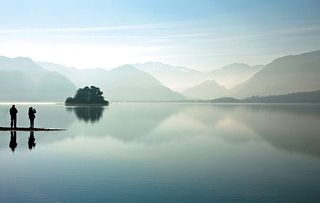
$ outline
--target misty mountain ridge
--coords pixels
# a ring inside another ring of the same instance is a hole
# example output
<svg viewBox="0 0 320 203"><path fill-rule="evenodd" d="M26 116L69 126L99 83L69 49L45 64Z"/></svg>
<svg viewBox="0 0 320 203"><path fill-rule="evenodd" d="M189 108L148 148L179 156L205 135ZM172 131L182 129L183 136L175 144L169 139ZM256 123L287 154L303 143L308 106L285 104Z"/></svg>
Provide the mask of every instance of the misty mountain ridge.
<svg viewBox="0 0 320 203"><path fill-rule="evenodd" d="M103 75L105 72L105 70L100 68L92 69L78 69L73 67L69 67L62 65L53 63L45 62L37 62L39 65L47 70L57 72L65 76L71 80L77 87L90 86L91 84L86 80L89 78L94 78L96 79L90 82L94 83L92 85L96 85L94 81L99 81L104 80Z"/></svg>
<svg viewBox="0 0 320 203"><path fill-rule="evenodd" d="M176 91L181 92L186 89L194 86L199 84L200 83L210 79L210 77L202 72L194 70L189 68L178 66L174 66L157 62L149 62L145 63L133 64L133 66L140 70L148 73L157 79L163 84L171 89Z"/></svg>
<svg viewBox="0 0 320 203"><path fill-rule="evenodd" d="M222 97L226 95L227 89L222 86L221 86L216 82L213 80L207 80L191 88L184 90L182 93L190 99L209 99Z"/></svg>
<svg viewBox="0 0 320 203"><path fill-rule="evenodd" d="M313 91L320 89L320 51L315 51L298 55L294 55L281 57L266 65L262 65L250 66L246 64L239 63L235 63L209 73L209 79L203 81L187 89L181 92L188 98L197 99L212 99L225 96L233 96L241 98L244 98L252 96L263 96L285 94L296 92ZM187 69L189 73L194 73L188 69ZM225 87L232 87L231 89L223 88ZM157 64L157 68L162 67ZM146 62L145 66L148 65Z"/></svg>
<svg viewBox="0 0 320 203"><path fill-rule="evenodd" d="M0 59L0 79L1 83L0 90L2 94L0 95L0 99L4 101L10 101L14 100L23 101L59 101L63 100L67 96L74 92L76 88L74 84L64 76L56 72L49 71L43 68L34 62L29 58L22 57L12 58L1 56Z"/></svg>
<svg viewBox="0 0 320 203"><path fill-rule="evenodd" d="M318 91L302 92L298 92L287 94L280 95L260 96L254 96L248 97L242 100L231 97L223 97L212 100L209 100L209 102L216 103L320 103L320 90L316 90Z"/></svg>
<svg viewBox="0 0 320 203"><path fill-rule="evenodd" d="M236 97L243 98L253 96L263 96L285 94L295 92L314 91L320 89L320 51L311 52L298 55L294 55L286 56L279 58L268 64L260 71L243 83L232 89L229 94Z"/></svg>
<svg viewBox="0 0 320 203"><path fill-rule="evenodd" d="M23 57L11 58L0 56L0 78L2 82L1 90L3 94L1 95L0 99L5 100L64 100L67 96L71 96L76 87L81 87L89 85L94 85L100 87L105 93L106 98L112 100L146 100L161 100L168 101L185 99L184 94L187 98L198 99L212 99L220 97L231 96L239 98L244 98L252 96L263 96L285 94L294 92L313 91L320 89L320 82L319 78L320 72L320 51L316 51L297 55L285 56L274 60L273 62L264 66L251 66L244 64L232 64L210 72L202 72L183 67L173 66L156 62L151 62L140 64L126 65L120 66L110 70L100 68L96 69L79 69L51 63L41 62L35 63L29 58ZM243 80L247 78L244 82L229 90L221 84L237 80ZM176 88L183 94L170 90ZM183 91L181 87L191 86Z"/></svg>
<svg viewBox="0 0 320 203"><path fill-rule="evenodd" d="M243 98L257 95L262 96L284 94L300 91L311 91L319 89L319 51L317 51L294 56L287 56L279 58L270 63L265 66L260 65L256 66L251 66L244 64L235 63L213 71L209 74L182 67L177 67L155 62L131 65L143 72L148 71L157 80L164 84L166 74L172 77L166 82L174 86L174 82L183 84L182 80L189 85L195 83L198 79L200 82L180 92L188 98L197 99L212 99L225 96L233 96L239 98ZM102 70L82 70L96 79L94 81L104 80L104 75L98 72ZM244 82L229 90L220 84L224 82L233 82L239 80L245 80ZM191 79L194 74L200 75L196 80ZM220 83L211 78L215 77ZM174 80L176 75L180 79ZM207 74L206 78L201 76Z"/></svg>
<svg viewBox="0 0 320 203"><path fill-rule="evenodd" d="M29 74L35 73L40 74L45 74L46 72L47 71L33 61L32 59L25 57L19 57L11 58L3 56L0 56L0 70L5 71L17 71Z"/></svg>
<svg viewBox="0 0 320 203"><path fill-rule="evenodd" d="M316 90L318 91L302 92L298 92L282 95L275 95L259 97L257 96L253 96L242 100L242 102L247 103L320 103L320 90Z"/></svg>
<svg viewBox="0 0 320 203"><path fill-rule="evenodd" d="M62 65L55 64L49 63L39 62L40 65L51 70L55 70L62 74L64 74L73 82L77 85L80 86L94 85L100 87L102 91L104 91L105 98L109 100L119 100L124 101L133 100L137 101L146 100L154 101L152 100L180 100L185 99L180 93L175 92L161 84L159 81L149 74L145 72L139 70L131 65L126 65L120 66L110 70L100 69L87 69L83 70L72 68L66 67Z"/></svg>
<svg viewBox="0 0 320 203"><path fill-rule="evenodd" d="M150 101L154 100L158 101L161 100L165 101L172 100L181 100L185 99L182 95L177 92L175 92L163 85L156 79L148 73L141 71L137 69L131 65L125 65L113 69L107 72L106 78L103 86L106 90L106 96L114 100L139 100Z"/></svg>
<svg viewBox="0 0 320 203"><path fill-rule="evenodd" d="M209 73L211 78L221 85L228 89L230 89L238 85L247 80L262 69L263 69L264 66L262 65L250 66L246 64L242 63L235 63L225 66L220 69L215 70Z"/></svg>
<svg viewBox="0 0 320 203"><path fill-rule="evenodd" d="M78 86L82 86L91 85L87 83L92 81L92 84L98 86L108 94L113 94L112 92L117 91L118 93L120 87L128 89L130 87L134 87L145 88L149 86L157 87L165 83L170 85L162 85L171 89L171 87L178 87L177 84L182 89L188 86L192 86L181 92L181 93L188 98L194 99L198 97L201 99L208 99L214 97L220 97L226 94L226 89L210 79L208 74L193 70L188 68L172 66L157 62L149 62L141 64L127 65L120 66L110 70L100 69L89 69L81 70L56 64L40 62L38 63L49 70L56 71L67 76L68 78ZM123 96L117 95L111 95L115 101L120 98L127 100L129 99ZM173 97L179 99L183 99L183 97ZM127 80L123 81L123 77L127 78ZM154 76L151 80L150 75ZM134 78L139 78L138 81ZM131 100L134 97L130 96ZM137 74L137 73L141 76L140 78ZM144 99L148 98L143 97Z"/></svg>
<svg viewBox="0 0 320 203"><path fill-rule="evenodd" d="M209 80L215 80L220 86L224 86L225 88L230 89L252 77L252 76L263 68L263 65L251 66L241 63L236 63L223 67L219 69L208 72L203 72L194 70L189 68L177 66L173 66L157 62L146 62L148 63L132 64L137 68L150 74L160 81L164 85L172 89L182 93L186 90L191 88L197 86L202 83Z"/></svg>
<svg viewBox="0 0 320 203"><path fill-rule="evenodd" d="M144 87L148 86L153 87L162 86L162 84L157 80L149 74L143 71L138 70L138 69L131 65L127 64L115 68L108 71L108 78L111 85L123 86L128 87L136 86L137 87ZM134 80L136 79L140 79L138 81Z"/></svg>

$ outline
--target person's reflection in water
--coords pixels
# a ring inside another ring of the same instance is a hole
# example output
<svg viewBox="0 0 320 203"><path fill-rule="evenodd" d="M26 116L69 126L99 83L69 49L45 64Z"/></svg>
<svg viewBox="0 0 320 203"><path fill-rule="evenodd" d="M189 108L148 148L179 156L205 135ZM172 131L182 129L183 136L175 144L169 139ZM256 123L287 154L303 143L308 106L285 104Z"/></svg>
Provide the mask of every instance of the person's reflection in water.
<svg viewBox="0 0 320 203"><path fill-rule="evenodd" d="M33 147L34 149L36 145L35 141L34 132L34 131L30 131L30 135L28 141L28 146L31 151Z"/></svg>
<svg viewBox="0 0 320 203"><path fill-rule="evenodd" d="M11 136L9 146L11 148L12 152L14 152L16 147L17 147L17 138L16 131L11 131Z"/></svg>
<svg viewBox="0 0 320 203"><path fill-rule="evenodd" d="M78 119L81 120L86 121L84 122L89 122L93 123L97 122L101 119L103 115L104 107L98 106L83 106L79 107L73 107L67 108L67 111L74 111Z"/></svg>

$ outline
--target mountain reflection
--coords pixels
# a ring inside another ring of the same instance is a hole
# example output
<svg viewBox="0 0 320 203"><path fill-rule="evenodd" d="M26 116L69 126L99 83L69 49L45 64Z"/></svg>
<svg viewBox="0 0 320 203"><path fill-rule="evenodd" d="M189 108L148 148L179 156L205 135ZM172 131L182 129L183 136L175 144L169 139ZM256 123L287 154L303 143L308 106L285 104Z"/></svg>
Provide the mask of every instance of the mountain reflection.
<svg viewBox="0 0 320 203"><path fill-rule="evenodd" d="M99 121L102 117L103 115L104 107L98 106L82 106L78 107L67 107L67 111L71 111L75 112L76 115L79 120L84 120L82 121L94 123Z"/></svg>
<svg viewBox="0 0 320 203"><path fill-rule="evenodd" d="M184 139L191 139L197 135L212 137L215 139L222 139L228 142L241 145L246 142L257 141L262 139L266 142L278 149L292 152L296 152L320 157L320 137L318 134L320 127L318 124L320 117L320 106L314 105L198 105L164 104L129 104L114 104L108 111L108 117L102 118L100 124L83 128L78 127L70 129L75 135L82 133L102 137L107 135L124 142L140 142L154 145ZM89 121L90 109L87 107L78 107L68 109L75 112L79 120Z"/></svg>
<svg viewBox="0 0 320 203"><path fill-rule="evenodd" d="M61 126L64 122L70 126L65 134L56 131L56 136L39 136L37 140L37 144L48 143L56 143L64 139L68 141L68 137L76 137L79 135L84 135L88 138L101 139L101 145L109 143L104 143L105 137L109 137L122 143L142 143L149 146L155 146L167 143L178 143L184 141L195 139L202 139L208 142L220 142L222 139L225 144L240 145L252 142L257 146L262 142L271 145L275 149L282 151L286 153L291 152L320 157L320 138L319 134L320 128L320 105L237 105L187 104L175 104L163 103L159 104L151 103L115 103L110 107L108 107L108 116L103 117L104 108L95 106L89 107L83 107L48 107L47 113L52 113L50 119L43 119L42 121L44 126ZM13 131L11 133L9 146L12 151L16 151L17 147L17 132ZM28 149L33 149L36 145L34 132L28 132L27 137L22 138L28 140ZM8 148L8 137L4 136L0 138L0 147ZM86 125L87 122L94 123L96 125ZM21 137L23 137L25 132L21 132ZM69 118L63 120L62 116ZM69 112L75 112L75 116ZM54 123L50 120L59 121ZM47 111L44 107L42 111ZM59 109L64 111L59 113ZM69 124L73 121L73 125Z"/></svg>
<svg viewBox="0 0 320 203"><path fill-rule="evenodd" d="M320 138L319 134L320 128L319 122L320 118L320 106L316 105L259 105L255 106L246 106L241 108L239 107L232 115L234 119L236 119L252 129L259 136L274 147L290 152L297 152L320 157Z"/></svg>

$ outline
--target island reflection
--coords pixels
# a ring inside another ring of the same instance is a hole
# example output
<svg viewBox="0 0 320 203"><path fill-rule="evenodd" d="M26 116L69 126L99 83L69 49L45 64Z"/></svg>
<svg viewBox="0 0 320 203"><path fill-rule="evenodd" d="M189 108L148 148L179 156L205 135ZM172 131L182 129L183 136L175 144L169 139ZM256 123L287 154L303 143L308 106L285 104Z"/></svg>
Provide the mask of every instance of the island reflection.
<svg viewBox="0 0 320 203"><path fill-rule="evenodd" d="M68 107L66 108L68 112L72 112L73 111L78 119L79 120L81 120L87 123L89 122L92 123L98 122L103 117L104 107L100 106L80 106L76 107Z"/></svg>

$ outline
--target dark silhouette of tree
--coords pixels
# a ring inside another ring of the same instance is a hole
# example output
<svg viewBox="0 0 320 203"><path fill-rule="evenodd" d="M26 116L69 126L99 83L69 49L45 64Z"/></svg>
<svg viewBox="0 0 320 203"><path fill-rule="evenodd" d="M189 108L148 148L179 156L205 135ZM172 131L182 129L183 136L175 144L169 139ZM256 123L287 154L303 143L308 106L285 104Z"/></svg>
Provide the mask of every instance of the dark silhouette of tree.
<svg viewBox="0 0 320 203"><path fill-rule="evenodd" d="M104 101L103 93L100 89L100 88L93 86L90 87L86 86L86 87L78 89L76 92L75 96L72 98L73 97L68 97L65 102L67 104L91 104L108 105L109 102L105 100Z"/></svg>

